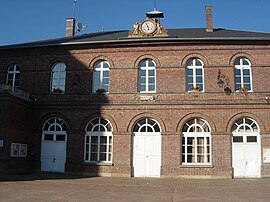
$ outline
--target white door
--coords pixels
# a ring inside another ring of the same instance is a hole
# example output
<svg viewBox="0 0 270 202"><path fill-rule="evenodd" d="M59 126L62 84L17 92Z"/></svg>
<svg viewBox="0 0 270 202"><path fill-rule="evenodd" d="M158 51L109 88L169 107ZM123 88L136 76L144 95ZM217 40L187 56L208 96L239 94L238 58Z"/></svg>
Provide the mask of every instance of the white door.
<svg viewBox="0 0 270 202"><path fill-rule="evenodd" d="M160 177L161 155L161 134L159 133L145 133L143 132L139 133L135 132L137 133L133 133L133 173L134 177Z"/></svg>
<svg viewBox="0 0 270 202"><path fill-rule="evenodd" d="M237 134L233 134L232 141L232 159L233 175L235 178L248 177L260 177L261 161L261 151L259 135L255 133L235 133Z"/></svg>
<svg viewBox="0 0 270 202"><path fill-rule="evenodd" d="M66 154L66 134L45 134L42 142L41 153L41 171L50 172L65 172ZM46 135L49 137L51 138L46 138Z"/></svg>

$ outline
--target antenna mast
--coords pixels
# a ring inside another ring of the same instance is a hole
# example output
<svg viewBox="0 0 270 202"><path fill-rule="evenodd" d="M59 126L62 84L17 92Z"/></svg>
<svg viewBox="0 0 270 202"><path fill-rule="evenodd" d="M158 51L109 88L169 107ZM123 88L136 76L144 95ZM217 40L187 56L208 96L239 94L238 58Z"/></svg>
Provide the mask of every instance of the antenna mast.
<svg viewBox="0 0 270 202"><path fill-rule="evenodd" d="M73 9L73 17L75 20L75 16L76 6L77 0L74 0Z"/></svg>
<svg viewBox="0 0 270 202"><path fill-rule="evenodd" d="M156 10L156 0L154 0L154 10Z"/></svg>

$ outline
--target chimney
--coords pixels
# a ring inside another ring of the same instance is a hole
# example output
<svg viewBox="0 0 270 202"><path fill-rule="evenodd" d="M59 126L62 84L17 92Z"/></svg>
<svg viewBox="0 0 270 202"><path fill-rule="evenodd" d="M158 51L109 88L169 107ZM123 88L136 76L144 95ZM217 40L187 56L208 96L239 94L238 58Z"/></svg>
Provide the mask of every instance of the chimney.
<svg viewBox="0 0 270 202"><path fill-rule="evenodd" d="M70 37L74 36L75 30L75 19L73 18L67 18L66 21L66 30L65 35L66 37Z"/></svg>
<svg viewBox="0 0 270 202"><path fill-rule="evenodd" d="M212 6L207 6L205 7L206 19L206 32L213 32L213 28L212 17Z"/></svg>

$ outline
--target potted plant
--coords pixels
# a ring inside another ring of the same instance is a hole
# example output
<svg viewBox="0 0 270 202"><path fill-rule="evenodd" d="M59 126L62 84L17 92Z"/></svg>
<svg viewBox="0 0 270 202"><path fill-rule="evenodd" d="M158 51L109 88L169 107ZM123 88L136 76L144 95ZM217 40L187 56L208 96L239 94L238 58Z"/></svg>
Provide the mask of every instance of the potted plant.
<svg viewBox="0 0 270 202"><path fill-rule="evenodd" d="M239 93L240 92L246 95L248 94L248 89L245 87L240 87L239 89Z"/></svg>
<svg viewBox="0 0 270 202"><path fill-rule="evenodd" d="M63 90L59 88L54 88L52 92L55 94L63 94Z"/></svg>
<svg viewBox="0 0 270 202"><path fill-rule="evenodd" d="M197 92L201 91L200 87L198 86L192 86L191 90L189 91L192 92Z"/></svg>
<svg viewBox="0 0 270 202"><path fill-rule="evenodd" d="M101 88L100 88L96 90L97 95L98 94L102 94L106 92L105 89Z"/></svg>

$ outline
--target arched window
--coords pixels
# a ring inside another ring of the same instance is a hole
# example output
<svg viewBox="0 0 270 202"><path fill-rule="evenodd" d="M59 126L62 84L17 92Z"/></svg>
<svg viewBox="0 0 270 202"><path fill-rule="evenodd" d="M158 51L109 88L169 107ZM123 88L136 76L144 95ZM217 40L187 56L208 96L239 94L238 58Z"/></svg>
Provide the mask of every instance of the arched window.
<svg viewBox="0 0 270 202"><path fill-rule="evenodd" d="M51 76L51 92L65 93L63 92L65 92L66 74L66 67L65 63L57 63L55 64L54 64L52 69Z"/></svg>
<svg viewBox="0 0 270 202"><path fill-rule="evenodd" d="M190 120L185 123L182 129L182 163L183 165L190 164L211 164L211 130L209 124L204 120L199 118L195 118Z"/></svg>
<svg viewBox="0 0 270 202"><path fill-rule="evenodd" d="M156 92L156 65L154 61L150 59L144 59L139 63L138 84L139 84L138 89L139 92Z"/></svg>
<svg viewBox="0 0 270 202"><path fill-rule="evenodd" d="M95 63L94 67L93 78L93 93L94 93L100 90L107 92L109 92L109 88L110 72L109 70L110 66L108 62L104 60L103 60Z"/></svg>
<svg viewBox="0 0 270 202"><path fill-rule="evenodd" d="M259 127L258 125L253 119L249 118L242 118L238 120L233 124L232 128L232 132L234 133L238 132L236 133L243 132L259 132Z"/></svg>
<svg viewBox="0 0 270 202"><path fill-rule="evenodd" d="M65 121L62 119L57 117L53 117L53 118L48 119L43 126L42 131L43 129L43 140L46 141L66 141L66 133L67 127Z"/></svg>
<svg viewBox="0 0 270 202"><path fill-rule="evenodd" d="M237 91L240 89L244 88L249 91L252 91L252 79L251 68L251 64L249 60L245 58L237 58L234 64L234 77L235 87L235 91Z"/></svg>
<svg viewBox="0 0 270 202"><path fill-rule="evenodd" d="M84 158L85 162L98 162L111 163L112 161L113 138L112 129L111 123L109 121L102 118L97 118L92 120L87 124L86 128L85 143L85 147Z"/></svg>
<svg viewBox="0 0 270 202"><path fill-rule="evenodd" d="M6 83L13 87L17 87L19 86L20 74L20 67L16 64L12 64L8 69L7 74Z"/></svg>
<svg viewBox="0 0 270 202"><path fill-rule="evenodd" d="M201 91L204 91L204 69L202 61L197 58L193 58L193 59L188 60L186 67L186 91L190 91L193 89L197 89Z"/></svg>
<svg viewBox="0 0 270 202"><path fill-rule="evenodd" d="M158 122L153 119L149 118L144 118L140 120L134 125L133 132L161 132L160 127L158 123Z"/></svg>

